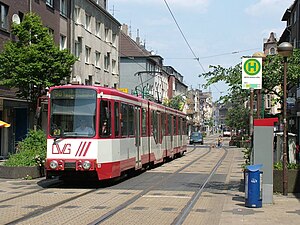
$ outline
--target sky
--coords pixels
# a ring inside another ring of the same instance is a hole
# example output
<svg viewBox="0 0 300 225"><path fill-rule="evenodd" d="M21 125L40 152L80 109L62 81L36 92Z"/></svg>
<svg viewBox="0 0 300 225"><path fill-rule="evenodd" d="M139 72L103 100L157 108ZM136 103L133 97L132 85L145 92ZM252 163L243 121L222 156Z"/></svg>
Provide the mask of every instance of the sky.
<svg viewBox="0 0 300 225"><path fill-rule="evenodd" d="M275 33L278 41L286 26L286 22L281 21L283 15L287 8L291 6L294 0L108 0L108 11L122 24L126 24L130 27L130 31L133 39L137 37L137 30L139 30L139 36L141 40L145 45L147 50L161 56L164 60L164 65L171 66L184 77L184 83L190 87L203 89L201 85L206 83L205 79L198 76L209 71L209 65L219 65L226 68L232 67L241 62L243 56L250 56L254 53L263 50L263 44L265 40L269 38L271 32ZM227 93L227 87L223 82L209 86L215 102L219 97ZM177 22L178 26L175 24L174 17ZM195 59L199 57L199 61Z"/></svg>

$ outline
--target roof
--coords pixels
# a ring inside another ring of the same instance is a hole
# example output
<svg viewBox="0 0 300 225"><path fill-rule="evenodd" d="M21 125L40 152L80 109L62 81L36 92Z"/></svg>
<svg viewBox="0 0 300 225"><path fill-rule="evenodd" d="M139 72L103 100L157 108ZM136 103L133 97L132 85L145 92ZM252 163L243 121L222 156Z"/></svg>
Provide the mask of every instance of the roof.
<svg viewBox="0 0 300 225"><path fill-rule="evenodd" d="M120 49L121 57L147 57L151 56L150 52L145 49L139 45L132 39L122 31L120 31Z"/></svg>

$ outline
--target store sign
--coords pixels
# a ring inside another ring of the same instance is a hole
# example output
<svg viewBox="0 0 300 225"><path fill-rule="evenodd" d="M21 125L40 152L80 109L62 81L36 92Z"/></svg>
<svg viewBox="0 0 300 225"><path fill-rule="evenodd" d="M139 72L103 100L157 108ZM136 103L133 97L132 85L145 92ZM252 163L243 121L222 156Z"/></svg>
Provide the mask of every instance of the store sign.
<svg viewBox="0 0 300 225"><path fill-rule="evenodd" d="M243 58L242 61L242 89L261 89L262 87L262 59L260 58Z"/></svg>

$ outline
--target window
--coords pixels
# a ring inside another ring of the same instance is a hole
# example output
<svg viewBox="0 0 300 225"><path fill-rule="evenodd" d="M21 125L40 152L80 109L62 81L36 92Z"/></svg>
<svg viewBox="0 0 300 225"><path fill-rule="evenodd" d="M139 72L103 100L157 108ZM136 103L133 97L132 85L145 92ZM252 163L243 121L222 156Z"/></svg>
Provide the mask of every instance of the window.
<svg viewBox="0 0 300 225"><path fill-rule="evenodd" d="M66 16L67 14L67 0L60 0L60 11L61 15Z"/></svg>
<svg viewBox="0 0 300 225"><path fill-rule="evenodd" d="M269 94L267 94L266 97L266 108L268 109L272 107L272 96Z"/></svg>
<svg viewBox="0 0 300 225"><path fill-rule="evenodd" d="M269 52L271 56L272 55L275 55L276 53L275 48L270 48Z"/></svg>
<svg viewBox="0 0 300 225"><path fill-rule="evenodd" d="M147 127L146 112L147 112L146 109L142 109L142 136L146 136L147 134Z"/></svg>
<svg viewBox="0 0 300 225"><path fill-rule="evenodd" d="M90 30L91 16L87 14L86 13L86 18L85 29L89 31L90 31Z"/></svg>
<svg viewBox="0 0 300 225"><path fill-rule="evenodd" d="M134 107L131 105L129 105L128 108L128 134L130 135L134 135Z"/></svg>
<svg viewBox="0 0 300 225"><path fill-rule="evenodd" d="M112 60L112 73L116 73L116 60Z"/></svg>
<svg viewBox="0 0 300 225"><path fill-rule="evenodd" d="M66 36L62 35L60 35L60 50L66 49Z"/></svg>
<svg viewBox="0 0 300 225"><path fill-rule="evenodd" d="M100 22L96 22L96 36L100 38L101 38L101 23Z"/></svg>
<svg viewBox="0 0 300 225"><path fill-rule="evenodd" d="M177 119L175 115L173 118L173 134L176 135L177 135Z"/></svg>
<svg viewBox="0 0 300 225"><path fill-rule="evenodd" d="M160 130L159 121L160 115L157 111L153 110L152 113L152 131L153 137L155 141L156 144L160 142Z"/></svg>
<svg viewBox="0 0 300 225"><path fill-rule="evenodd" d="M109 39L109 30L106 26L105 31L105 41L107 42L111 41Z"/></svg>
<svg viewBox="0 0 300 225"><path fill-rule="evenodd" d="M110 60L110 54L108 51L107 55L104 56L104 68L105 70L109 70Z"/></svg>
<svg viewBox="0 0 300 225"><path fill-rule="evenodd" d="M121 106L121 136L127 136L128 134L128 121L127 123L128 115L128 105L122 103Z"/></svg>
<svg viewBox="0 0 300 225"><path fill-rule="evenodd" d="M109 101L102 100L100 106L100 127L99 131L101 136L103 136L107 137L111 135L111 105Z"/></svg>
<svg viewBox="0 0 300 225"><path fill-rule="evenodd" d="M99 68L100 68L100 61L101 53L97 51L95 53L95 66Z"/></svg>
<svg viewBox="0 0 300 225"><path fill-rule="evenodd" d="M85 63L90 63L90 60L91 48L87 46L85 48Z"/></svg>
<svg viewBox="0 0 300 225"><path fill-rule="evenodd" d="M112 35L112 42L113 46L116 46L116 38L117 36L114 32Z"/></svg>
<svg viewBox="0 0 300 225"><path fill-rule="evenodd" d="M74 17L75 23L81 24L80 23L80 8L76 7L74 11Z"/></svg>
<svg viewBox="0 0 300 225"><path fill-rule="evenodd" d="M120 118L120 106L118 102L115 102L114 107L114 116L115 114L114 118L115 124L114 123L115 131L115 135L116 137L119 136L120 126L119 122Z"/></svg>
<svg viewBox="0 0 300 225"><path fill-rule="evenodd" d="M53 9L53 0L46 0L46 5L52 7Z"/></svg>
<svg viewBox="0 0 300 225"><path fill-rule="evenodd" d="M75 56L79 58L80 56L80 51L81 53L80 49L81 43L79 41L75 41Z"/></svg>
<svg viewBox="0 0 300 225"><path fill-rule="evenodd" d="M0 28L7 30L8 28L8 6L4 5L5 4L0 3Z"/></svg>

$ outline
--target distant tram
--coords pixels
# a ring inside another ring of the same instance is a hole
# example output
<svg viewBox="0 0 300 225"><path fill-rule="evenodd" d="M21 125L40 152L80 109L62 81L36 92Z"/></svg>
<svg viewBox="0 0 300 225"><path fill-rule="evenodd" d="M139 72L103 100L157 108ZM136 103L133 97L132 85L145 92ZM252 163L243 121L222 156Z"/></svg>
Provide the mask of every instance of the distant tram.
<svg viewBox="0 0 300 225"><path fill-rule="evenodd" d="M47 144L46 177L59 176L63 179L68 177L93 176L100 180L118 177L130 170L138 170L181 155L186 151L187 146L186 123L186 115L181 112L150 101L109 88L97 86L73 85L52 87L49 91Z"/></svg>

